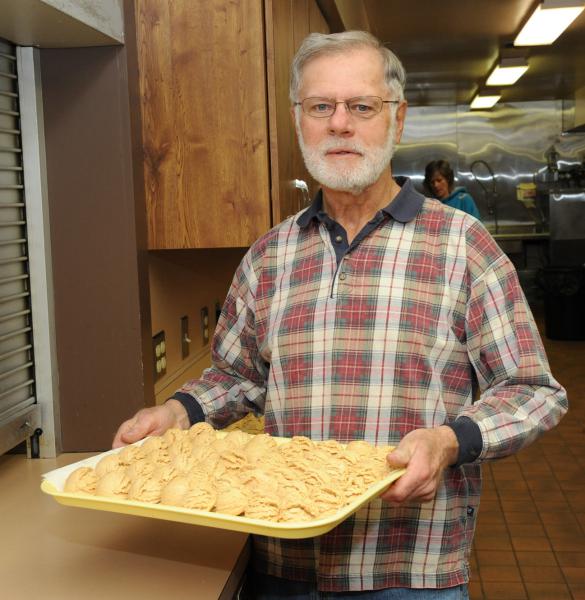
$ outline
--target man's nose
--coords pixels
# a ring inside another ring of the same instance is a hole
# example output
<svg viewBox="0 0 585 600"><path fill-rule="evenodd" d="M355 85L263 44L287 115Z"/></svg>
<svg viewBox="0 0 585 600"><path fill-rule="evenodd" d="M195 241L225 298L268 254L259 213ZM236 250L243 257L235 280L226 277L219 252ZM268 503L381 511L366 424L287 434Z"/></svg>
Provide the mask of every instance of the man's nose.
<svg viewBox="0 0 585 600"><path fill-rule="evenodd" d="M329 119L329 131L336 134L347 134L353 132L353 121L352 116L346 104L341 102L336 105L336 109L333 115Z"/></svg>

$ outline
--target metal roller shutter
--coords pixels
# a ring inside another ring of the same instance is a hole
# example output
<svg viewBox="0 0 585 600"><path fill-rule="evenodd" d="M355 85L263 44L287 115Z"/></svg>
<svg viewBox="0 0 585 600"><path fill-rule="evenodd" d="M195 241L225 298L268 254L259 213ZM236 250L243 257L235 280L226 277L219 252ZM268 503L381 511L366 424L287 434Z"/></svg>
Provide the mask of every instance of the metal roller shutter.
<svg viewBox="0 0 585 600"><path fill-rule="evenodd" d="M33 434L36 427L30 408L36 403L35 392L32 327L25 212L18 87L15 46L0 39L0 453L12 448Z"/></svg>

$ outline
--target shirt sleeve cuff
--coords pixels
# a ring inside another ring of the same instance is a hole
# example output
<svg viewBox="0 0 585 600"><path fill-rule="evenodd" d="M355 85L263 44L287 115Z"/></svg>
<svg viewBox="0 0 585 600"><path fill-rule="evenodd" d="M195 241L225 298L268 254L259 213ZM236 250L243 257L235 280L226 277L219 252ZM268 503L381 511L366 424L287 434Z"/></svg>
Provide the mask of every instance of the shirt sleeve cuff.
<svg viewBox="0 0 585 600"><path fill-rule="evenodd" d="M177 392L170 398L178 401L182 404L186 411L191 425L200 422L205 421L205 418L203 410L196 400L190 394L179 392Z"/></svg>
<svg viewBox="0 0 585 600"><path fill-rule="evenodd" d="M475 461L481 453L483 446L483 442L480 428L473 420L468 417L460 417L451 423L446 424L453 430L458 440L459 448L457 462L451 467L455 468L467 463L471 463Z"/></svg>

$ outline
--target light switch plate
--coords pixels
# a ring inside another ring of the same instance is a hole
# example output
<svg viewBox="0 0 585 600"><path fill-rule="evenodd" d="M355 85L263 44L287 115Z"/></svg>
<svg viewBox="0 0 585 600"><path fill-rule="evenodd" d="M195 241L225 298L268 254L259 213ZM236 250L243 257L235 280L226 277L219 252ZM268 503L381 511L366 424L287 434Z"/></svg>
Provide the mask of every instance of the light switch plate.
<svg viewBox="0 0 585 600"><path fill-rule="evenodd" d="M153 363L155 381L166 375L166 342L164 329L160 331L152 337L153 349L153 355L154 365Z"/></svg>
<svg viewBox="0 0 585 600"><path fill-rule="evenodd" d="M200 310L201 318L201 323L202 341L204 345L209 344L209 330L210 326L209 319L209 310L207 305Z"/></svg>

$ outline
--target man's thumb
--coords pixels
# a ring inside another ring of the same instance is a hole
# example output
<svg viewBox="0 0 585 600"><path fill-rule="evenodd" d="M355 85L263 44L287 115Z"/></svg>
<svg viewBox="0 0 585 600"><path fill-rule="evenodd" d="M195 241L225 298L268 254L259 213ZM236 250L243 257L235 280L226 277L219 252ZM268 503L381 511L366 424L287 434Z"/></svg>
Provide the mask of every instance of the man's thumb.
<svg viewBox="0 0 585 600"><path fill-rule="evenodd" d="M396 449L389 453L387 457L387 461L390 467L404 467L408 465L409 458L406 452L402 449Z"/></svg>
<svg viewBox="0 0 585 600"><path fill-rule="evenodd" d="M136 419L127 430L123 433L122 438L126 443L132 443L144 438L148 430L147 424L140 419Z"/></svg>

